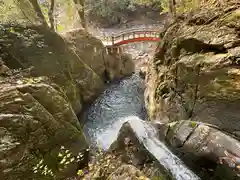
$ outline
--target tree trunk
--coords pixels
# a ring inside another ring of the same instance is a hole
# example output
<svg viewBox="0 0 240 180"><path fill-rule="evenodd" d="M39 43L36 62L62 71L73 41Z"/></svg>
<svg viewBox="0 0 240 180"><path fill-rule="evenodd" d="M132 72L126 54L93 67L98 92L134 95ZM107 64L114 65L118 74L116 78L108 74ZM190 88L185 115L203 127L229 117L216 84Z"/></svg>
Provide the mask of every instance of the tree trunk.
<svg viewBox="0 0 240 180"><path fill-rule="evenodd" d="M40 22L39 19L38 15L37 14L33 9L32 5L29 0L14 0L14 2L16 5L20 10L23 15L26 19L27 20L32 23L35 24L38 22Z"/></svg>
<svg viewBox="0 0 240 180"><path fill-rule="evenodd" d="M169 8L169 10L170 14L174 16L175 18L176 14L176 1L174 0L168 0Z"/></svg>
<svg viewBox="0 0 240 180"><path fill-rule="evenodd" d="M41 22L44 26L48 27L48 25L44 16L39 5L37 0L29 0L38 16Z"/></svg>
<svg viewBox="0 0 240 180"><path fill-rule="evenodd" d="M55 30L55 23L54 14L55 0L51 0L50 8L49 9L48 14L50 23L50 27L54 32Z"/></svg>
<svg viewBox="0 0 240 180"><path fill-rule="evenodd" d="M85 29L86 29L86 24L85 13L85 9L84 4L85 6L85 0L73 0L77 8L78 12L81 22L82 27Z"/></svg>

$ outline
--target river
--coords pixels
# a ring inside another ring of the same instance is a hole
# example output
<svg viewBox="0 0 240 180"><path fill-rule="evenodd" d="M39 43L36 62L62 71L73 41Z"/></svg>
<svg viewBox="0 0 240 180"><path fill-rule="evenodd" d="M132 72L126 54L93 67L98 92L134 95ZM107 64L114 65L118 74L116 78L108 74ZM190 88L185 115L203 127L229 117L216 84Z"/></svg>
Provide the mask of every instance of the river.
<svg viewBox="0 0 240 180"><path fill-rule="evenodd" d="M107 150L116 139L119 131L124 122L128 122L139 140L145 147L160 163L171 175L175 180L199 180L200 178L187 168L184 163L167 148L157 137L154 127L147 121L147 115L144 103L144 81L136 74L133 75L115 84L110 85L90 107L85 114L86 122L83 128L88 141L94 146Z"/></svg>
<svg viewBox="0 0 240 180"><path fill-rule="evenodd" d="M110 85L90 107L86 113L86 123L84 126L84 131L88 139L93 144L100 146L104 149L108 149L111 144L116 138L118 132L122 124L126 121L127 117L131 116L135 116L141 119L146 119L147 115L146 110L144 104L144 83L142 79L138 75L134 74L134 75L123 80L117 83Z"/></svg>

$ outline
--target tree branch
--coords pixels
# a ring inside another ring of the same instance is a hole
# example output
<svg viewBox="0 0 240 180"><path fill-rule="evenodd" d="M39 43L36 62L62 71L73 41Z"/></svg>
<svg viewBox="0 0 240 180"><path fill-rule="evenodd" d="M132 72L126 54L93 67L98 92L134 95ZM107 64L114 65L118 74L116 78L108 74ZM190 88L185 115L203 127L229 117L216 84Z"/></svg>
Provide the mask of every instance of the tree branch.
<svg viewBox="0 0 240 180"><path fill-rule="evenodd" d="M37 15L39 18L42 24L46 27L48 27L47 21L46 20L42 12L37 0L29 0L29 1L32 5L34 9L37 14Z"/></svg>
<svg viewBox="0 0 240 180"><path fill-rule="evenodd" d="M81 24L84 29L86 29L86 25L85 14L85 6L84 8L85 4L85 0L73 0L78 11L79 16L81 21Z"/></svg>
<svg viewBox="0 0 240 180"><path fill-rule="evenodd" d="M48 14L50 23L50 27L54 32L55 30L55 20L53 14L54 14L55 0L51 0L50 8L49 9Z"/></svg>

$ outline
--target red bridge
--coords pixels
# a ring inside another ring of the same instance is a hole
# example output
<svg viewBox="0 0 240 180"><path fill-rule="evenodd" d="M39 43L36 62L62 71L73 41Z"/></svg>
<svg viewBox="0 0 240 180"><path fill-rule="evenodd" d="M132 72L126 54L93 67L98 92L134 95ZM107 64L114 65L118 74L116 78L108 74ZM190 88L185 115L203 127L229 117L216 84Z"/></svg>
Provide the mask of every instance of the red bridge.
<svg viewBox="0 0 240 180"><path fill-rule="evenodd" d="M144 41L159 41L160 39L160 32L159 30L147 29L130 29L132 30L128 30L121 32L122 33L111 35L113 36L104 37L103 41L102 41L108 50L117 49L119 52L119 46L135 42Z"/></svg>

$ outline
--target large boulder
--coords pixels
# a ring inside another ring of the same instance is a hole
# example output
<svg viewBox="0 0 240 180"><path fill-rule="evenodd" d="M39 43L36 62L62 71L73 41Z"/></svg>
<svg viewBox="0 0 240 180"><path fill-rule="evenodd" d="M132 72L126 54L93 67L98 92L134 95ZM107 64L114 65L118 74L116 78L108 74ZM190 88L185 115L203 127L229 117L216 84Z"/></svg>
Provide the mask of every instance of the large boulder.
<svg viewBox="0 0 240 180"><path fill-rule="evenodd" d="M239 32L240 26L239 22L240 18L240 3L235 1L222 1L218 6L210 5L195 11L190 14L183 15L170 24L162 33L162 39L158 46L154 59L149 67L149 72L146 77L147 81L147 88L145 94L146 103L148 107L149 113L152 119L159 119L165 122L192 118L191 119L214 124L219 127L237 134L240 128L240 115L238 109L240 105L240 88L239 84L240 80L239 71L240 48L239 41L240 43Z"/></svg>
<svg viewBox="0 0 240 180"><path fill-rule="evenodd" d="M73 156L89 147L88 146L77 118L67 97L58 85L54 84L47 78L42 77L34 78L15 78L1 78L0 81L0 163L0 175L2 179L14 180L15 179L23 180L42 179L52 179L52 173L58 176L60 166L58 154L60 151L61 147L68 149Z"/></svg>
<svg viewBox="0 0 240 180"><path fill-rule="evenodd" d="M174 179L178 180L183 179L199 180L199 178L176 156L159 140L159 133L157 129L149 122L141 120L135 117L130 117L122 126L119 132L117 140L111 145L110 149L114 151L121 152L122 158L125 158L126 163L131 164L140 169L145 175L151 179L157 178L165 180L170 179Z"/></svg>
<svg viewBox="0 0 240 180"><path fill-rule="evenodd" d="M240 170L239 166L240 162L240 142L229 134L230 133L222 132L216 127L212 125L193 121L179 121L160 126L159 131L163 132L166 142L187 162L189 166L200 171L205 171L205 174L209 177L201 177L204 179L211 179L228 180L239 179Z"/></svg>
<svg viewBox="0 0 240 180"><path fill-rule="evenodd" d="M8 67L16 69L21 68L25 69L31 67L31 75L36 76L47 76L62 88L65 92L75 112L79 113L81 110L82 101L87 102L93 100L98 93L101 92L104 87L104 82L127 75L132 73L133 69L131 69L127 72L125 71L121 72L123 62L120 57L107 55L103 44L97 39L80 29L67 33L61 36L56 33L41 27L24 27L17 25L3 25L0 30L3 35L0 45L1 57Z"/></svg>
<svg viewBox="0 0 240 180"><path fill-rule="evenodd" d="M123 76L130 75L134 70L134 64L130 57L128 55L124 54L108 54L106 49L101 41L88 33L87 32L80 29L76 29L69 32L62 34L65 39L67 39L68 46L74 51L75 51L79 58L85 63L104 80L108 80L110 81L117 78L122 78ZM106 72L107 74L108 77L106 77ZM105 78L110 78L108 79Z"/></svg>

